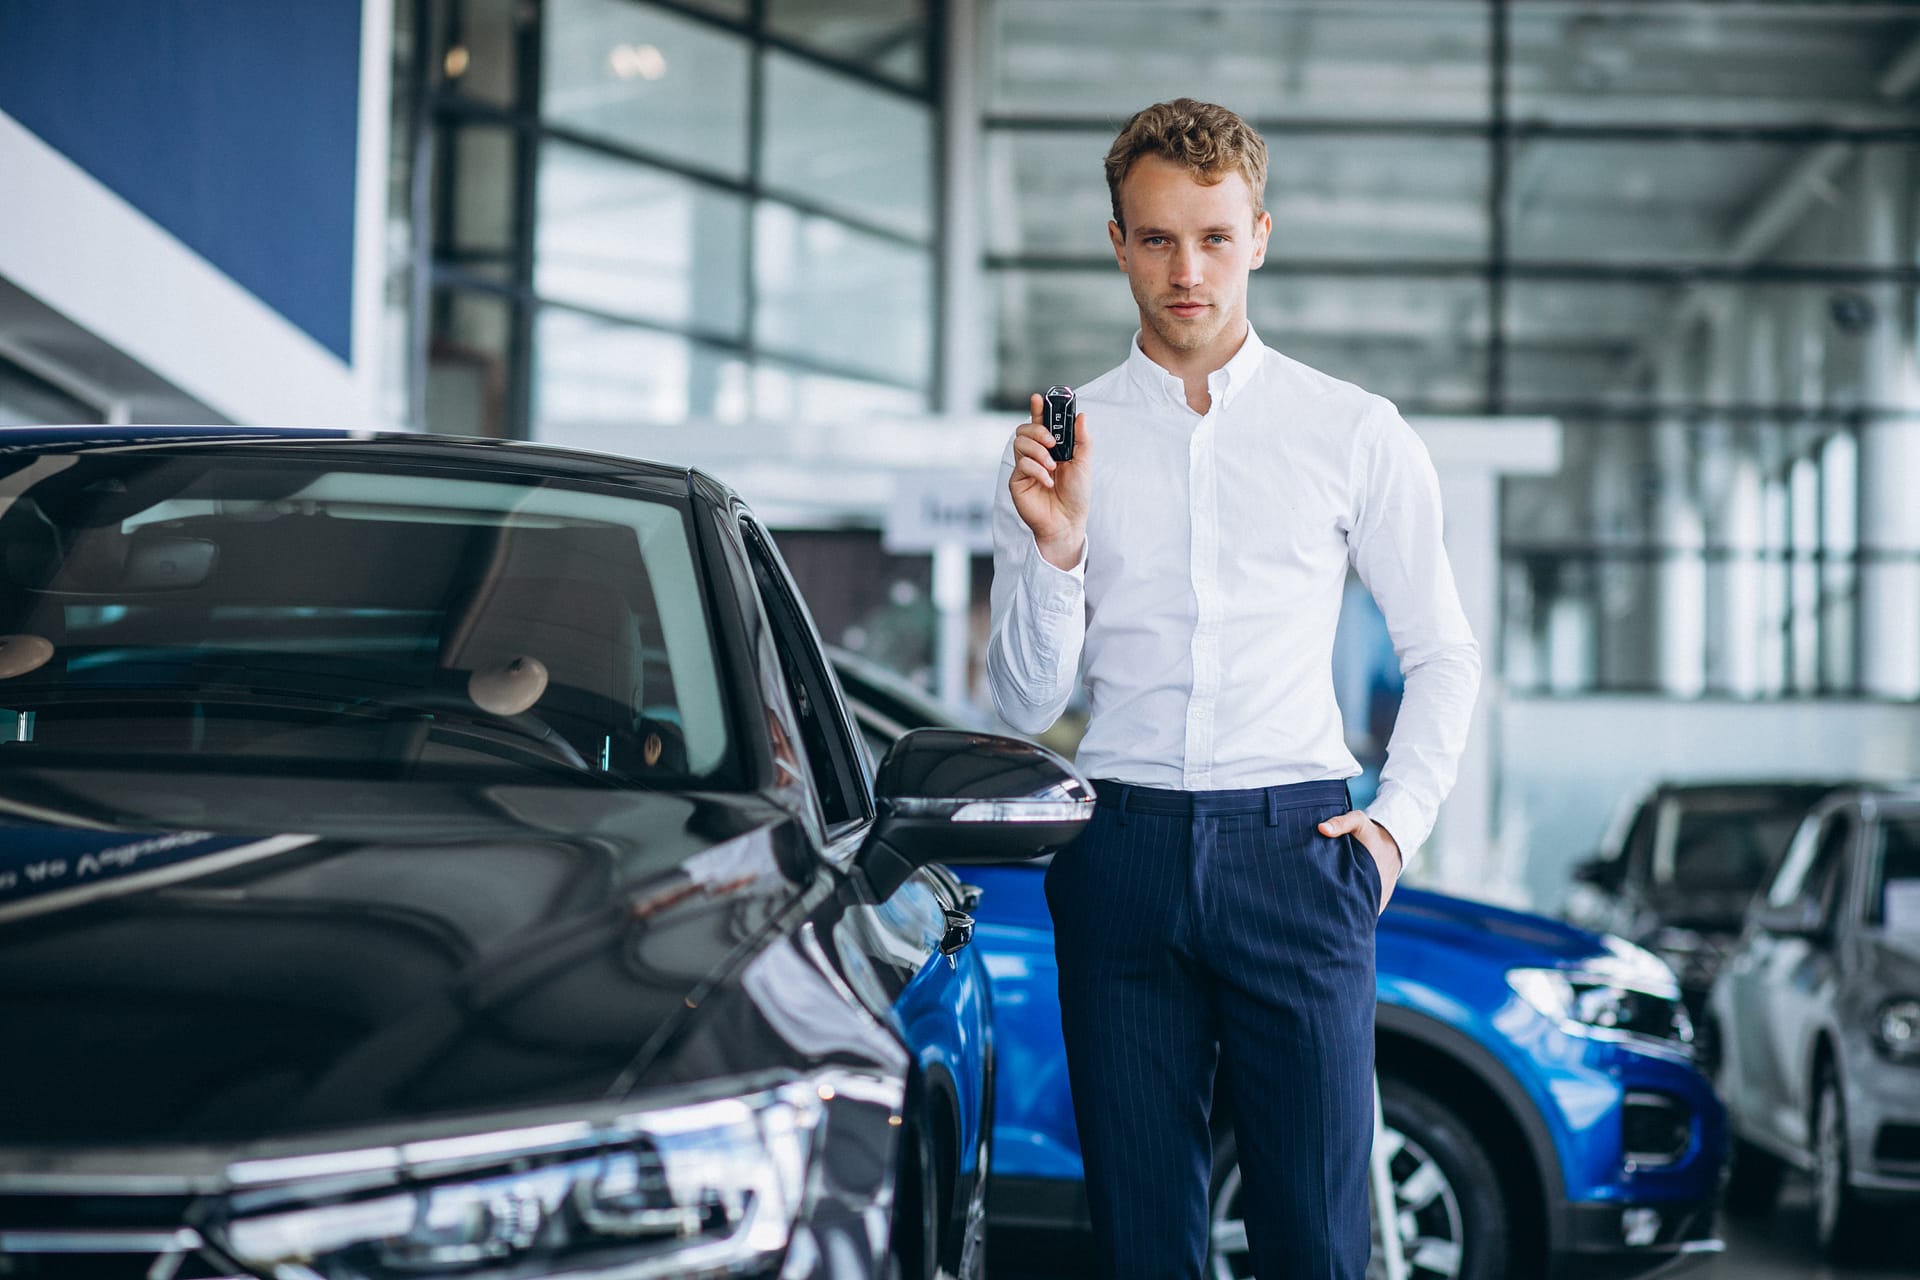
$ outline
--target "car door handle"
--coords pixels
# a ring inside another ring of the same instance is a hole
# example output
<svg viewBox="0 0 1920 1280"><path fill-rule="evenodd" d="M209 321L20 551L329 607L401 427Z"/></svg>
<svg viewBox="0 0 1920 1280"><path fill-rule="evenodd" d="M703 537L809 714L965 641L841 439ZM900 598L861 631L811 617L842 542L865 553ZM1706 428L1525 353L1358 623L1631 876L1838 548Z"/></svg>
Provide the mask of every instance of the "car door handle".
<svg viewBox="0 0 1920 1280"><path fill-rule="evenodd" d="M974 918L968 913L947 907L944 911L946 928L939 944L940 953L950 958L972 941L975 925Z"/></svg>

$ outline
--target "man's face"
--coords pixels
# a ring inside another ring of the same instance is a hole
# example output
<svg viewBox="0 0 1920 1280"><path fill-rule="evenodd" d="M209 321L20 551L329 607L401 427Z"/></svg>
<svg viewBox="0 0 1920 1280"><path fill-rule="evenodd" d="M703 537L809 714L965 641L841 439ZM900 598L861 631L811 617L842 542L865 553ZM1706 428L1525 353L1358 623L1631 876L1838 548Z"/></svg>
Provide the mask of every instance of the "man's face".
<svg viewBox="0 0 1920 1280"><path fill-rule="evenodd" d="M1236 171L1210 185L1204 184L1186 167L1158 157L1143 157L1130 167L1119 188L1126 229L1109 222L1109 232L1120 268L1127 274L1140 314L1147 354L1229 358L1244 338L1248 273L1263 262L1272 219L1265 212L1254 218L1252 194L1244 177ZM1167 349L1160 354L1151 349L1156 341Z"/></svg>

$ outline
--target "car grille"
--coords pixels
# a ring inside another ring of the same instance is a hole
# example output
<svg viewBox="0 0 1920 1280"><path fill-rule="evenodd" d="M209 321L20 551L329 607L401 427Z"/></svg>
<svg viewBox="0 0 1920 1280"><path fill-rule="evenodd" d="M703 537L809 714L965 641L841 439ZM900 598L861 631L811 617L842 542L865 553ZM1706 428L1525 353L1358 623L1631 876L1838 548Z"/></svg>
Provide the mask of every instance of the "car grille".
<svg viewBox="0 0 1920 1280"><path fill-rule="evenodd" d="M248 1280L245 1276L203 1251L199 1235L187 1228L172 1232L63 1231L57 1232L0 1231L0 1278L10 1280Z"/></svg>
<svg viewBox="0 0 1920 1280"><path fill-rule="evenodd" d="M209 1250L199 1233L186 1225L194 1198L175 1195L26 1194L0 1195L0 1280L211 1280L244 1274Z"/></svg>

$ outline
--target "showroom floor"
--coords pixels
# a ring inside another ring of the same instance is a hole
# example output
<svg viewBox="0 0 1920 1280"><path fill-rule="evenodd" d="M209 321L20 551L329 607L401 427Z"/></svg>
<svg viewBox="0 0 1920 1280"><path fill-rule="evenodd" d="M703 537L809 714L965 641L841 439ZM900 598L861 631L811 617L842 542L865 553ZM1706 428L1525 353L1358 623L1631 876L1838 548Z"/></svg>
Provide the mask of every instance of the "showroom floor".
<svg viewBox="0 0 1920 1280"><path fill-rule="evenodd" d="M1697 1280L1910 1280L1920 1272L1920 1233L1911 1217L1896 1219L1895 1226L1906 1230L1904 1247L1891 1241L1883 1264L1867 1267L1837 1267L1821 1262L1813 1246L1810 1191L1804 1180L1789 1180L1777 1211L1765 1219L1722 1219L1722 1230L1729 1247L1727 1253L1686 1275Z"/></svg>
<svg viewBox="0 0 1920 1280"><path fill-rule="evenodd" d="M1920 1273L1920 1221L1902 1219L1895 1225L1908 1228L1908 1243L1903 1250L1886 1252L1884 1263L1868 1267L1835 1267L1821 1262L1813 1248L1809 1191L1805 1181L1789 1181L1777 1211L1767 1219L1723 1219L1722 1230L1729 1247L1725 1254L1680 1273L1687 1280L1911 1280ZM1064 1252L1036 1239L1005 1240L997 1237L990 1255L994 1260L991 1280L1080 1280L1091 1273L1077 1268Z"/></svg>

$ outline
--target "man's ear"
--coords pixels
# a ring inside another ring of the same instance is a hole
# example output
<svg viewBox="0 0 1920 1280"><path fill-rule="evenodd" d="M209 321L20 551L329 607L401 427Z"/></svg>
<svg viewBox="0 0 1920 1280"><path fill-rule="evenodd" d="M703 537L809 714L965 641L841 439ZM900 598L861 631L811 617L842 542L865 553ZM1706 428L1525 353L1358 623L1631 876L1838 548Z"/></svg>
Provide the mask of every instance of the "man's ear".
<svg viewBox="0 0 1920 1280"><path fill-rule="evenodd" d="M1109 220L1108 227L1109 236L1119 268L1125 273L1128 269L1125 244L1125 232L1116 221Z"/></svg>
<svg viewBox="0 0 1920 1280"><path fill-rule="evenodd" d="M1249 269L1257 268L1263 265L1272 225L1271 214L1263 210L1255 222L1254 249Z"/></svg>

